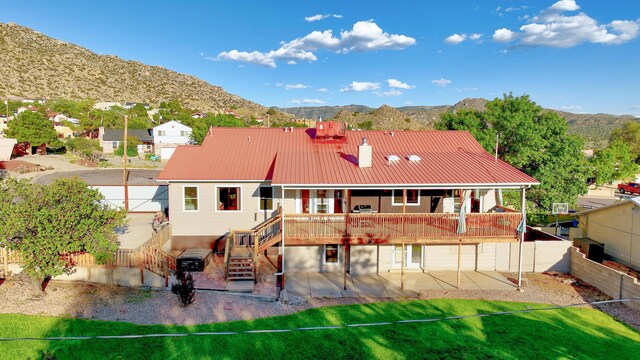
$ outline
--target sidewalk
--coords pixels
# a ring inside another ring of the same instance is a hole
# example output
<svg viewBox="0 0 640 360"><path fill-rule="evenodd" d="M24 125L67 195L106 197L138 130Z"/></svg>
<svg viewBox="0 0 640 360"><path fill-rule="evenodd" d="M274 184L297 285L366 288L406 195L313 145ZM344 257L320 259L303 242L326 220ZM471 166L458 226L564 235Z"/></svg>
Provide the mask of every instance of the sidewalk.
<svg viewBox="0 0 640 360"><path fill-rule="evenodd" d="M344 287L344 273L291 273L285 275L285 287L290 295L306 298L315 297L380 297L417 296L421 290L456 290L457 276L457 271L437 271L428 273L416 272L405 273L403 290L401 288L400 273L391 273L347 276L346 291ZM515 289L514 285L498 272L487 272L463 271L461 274L460 289L473 290Z"/></svg>

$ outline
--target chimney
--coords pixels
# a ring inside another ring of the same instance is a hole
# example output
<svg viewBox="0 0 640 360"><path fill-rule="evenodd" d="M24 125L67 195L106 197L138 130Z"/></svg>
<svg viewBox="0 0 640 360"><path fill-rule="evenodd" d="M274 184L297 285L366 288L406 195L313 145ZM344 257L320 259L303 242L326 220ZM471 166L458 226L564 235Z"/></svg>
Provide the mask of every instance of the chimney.
<svg viewBox="0 0 640 360"><path fill-rule="evenodd" d="M372 147L368 144L367 139L363 136L361 145L359 145L358 154L358 167L362 168L372 167Z"/></svg>

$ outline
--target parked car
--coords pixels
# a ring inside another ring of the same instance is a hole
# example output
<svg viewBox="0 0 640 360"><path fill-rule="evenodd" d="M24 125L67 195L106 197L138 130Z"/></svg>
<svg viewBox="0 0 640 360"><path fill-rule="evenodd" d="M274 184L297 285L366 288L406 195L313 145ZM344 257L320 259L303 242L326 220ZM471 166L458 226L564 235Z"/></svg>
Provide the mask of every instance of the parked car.
<svg viewBox="0 0 640 360"><path fill-rule="evenodd" d="M630 182L632 183L624 184L620 184L617 186L618 190L621 194L629 193L630 194L636 194L636 195L640 194L640 183Z"/></svg>
<svg viewBox="0 0 640 360"><path fill-rule="evenodd" d="M570 230L570 228L577 228L579 224L578 219L574 219L572 220L559 221L557 224L559 230L556 230L556 235L565 236L569 236ZM555 228L557 223L553 222L546 225L548 226L545 227Z"/></svg>

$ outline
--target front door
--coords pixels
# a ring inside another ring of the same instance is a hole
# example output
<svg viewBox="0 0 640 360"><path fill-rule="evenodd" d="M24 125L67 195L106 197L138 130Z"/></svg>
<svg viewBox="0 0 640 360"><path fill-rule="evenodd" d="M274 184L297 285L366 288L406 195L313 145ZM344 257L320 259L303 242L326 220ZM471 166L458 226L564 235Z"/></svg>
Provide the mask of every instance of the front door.
<svg viewBox="0 0 640 360"><path fill-rule="evenodd" d="M405 268L420 268L422 261L422 245L405 245L404 264ZM393 264L394 268L401 268L402 264L402 245L395 245L393 252Z"/></svg>

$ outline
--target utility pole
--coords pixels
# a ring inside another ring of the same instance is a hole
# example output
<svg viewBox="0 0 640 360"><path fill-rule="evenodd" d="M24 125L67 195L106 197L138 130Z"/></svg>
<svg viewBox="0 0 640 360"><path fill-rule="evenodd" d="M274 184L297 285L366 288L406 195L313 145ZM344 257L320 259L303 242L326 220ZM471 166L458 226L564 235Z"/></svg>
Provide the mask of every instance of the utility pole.
<svg viewBox="0 0 640 360"><path fill-rule="evenodd" d="M124 146L123 159L124 163L123 172L124 196L124 204L125 210L128 214L129 208L128 193L127 170L127 154L128 150L127 146L128 128L128 115L124 115L124 121L125 119L124 128Z"/></svg>

